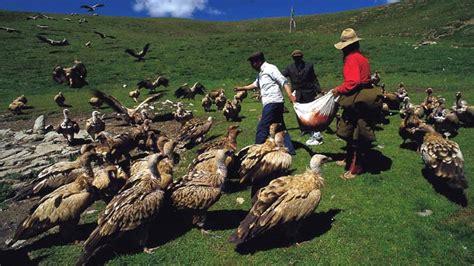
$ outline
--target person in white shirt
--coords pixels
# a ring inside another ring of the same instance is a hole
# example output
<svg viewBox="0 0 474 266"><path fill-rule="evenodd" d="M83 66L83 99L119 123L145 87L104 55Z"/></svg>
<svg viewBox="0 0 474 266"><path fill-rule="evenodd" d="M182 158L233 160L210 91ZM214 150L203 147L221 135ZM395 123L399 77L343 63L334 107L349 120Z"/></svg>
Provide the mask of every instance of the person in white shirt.
<svg viewBox="0 0 474 266"><path fill-rule="evenodd" d="M254 52L248 59L251 65L258 73L256 80L252 83L248 85L240 87L235 87L233 91L252 90L259 88L263 107L261 118L257 127L255 143L258 144L264 143L269 134L269 128L272 123L281 123L284 130L286 129L283 117L284 105L284 99L281 88L285 90L291 102L296 102L296 97L292 93L291 88L286 78L281 73L276 66L268 63L265 60L264 54L261 52ZM290 154L295 155L295 150L288 133L286 134L285 141L285 146L287 147Z"/></svg>

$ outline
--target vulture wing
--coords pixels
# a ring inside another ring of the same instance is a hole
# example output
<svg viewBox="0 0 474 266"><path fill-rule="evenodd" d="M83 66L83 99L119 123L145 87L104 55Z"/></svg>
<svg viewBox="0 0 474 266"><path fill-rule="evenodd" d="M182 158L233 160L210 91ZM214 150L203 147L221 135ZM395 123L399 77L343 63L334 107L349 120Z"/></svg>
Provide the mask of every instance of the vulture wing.
<svg viewBox="0 0 474 266"><path fill-rule="evenodd" d="M136 52L131 49L127 48L125 51L125 52L134 57L138 58L139 56L140 55L136 54Z"/></svg>
<svg viewBox="0 0 474 266"><path fill-rule="evenodd" d="M107 95L102 92L98 90L93 90L93 95L95 96L104 102L108 105L115 111L119 113L126 114L128 115L128 110L119 100L114 97L110 95Z"/></svg>

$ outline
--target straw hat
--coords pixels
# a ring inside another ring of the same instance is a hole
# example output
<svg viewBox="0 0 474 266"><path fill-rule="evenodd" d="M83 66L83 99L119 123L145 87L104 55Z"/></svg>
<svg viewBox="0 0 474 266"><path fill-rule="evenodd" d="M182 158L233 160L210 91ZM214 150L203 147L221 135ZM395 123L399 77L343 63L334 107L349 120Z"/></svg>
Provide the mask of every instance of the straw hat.
<svg viewBox="0 0 474 266"><path fill-rule="evenodd" d="M340 39L341 41L335 44L334 46L335 48L340 50L348 46L349 45L354 43L360 40L362 40L362 38L357 37L357 35L353 28L348 28L342 31Z"/></svg>
<svg viewBox="0 0 474 266"><path fill-rule="evenodd" d="M301 50L295 49L297 50L294 50L291 54L292 57L299 57L303 56L303 52Z"/></svg>

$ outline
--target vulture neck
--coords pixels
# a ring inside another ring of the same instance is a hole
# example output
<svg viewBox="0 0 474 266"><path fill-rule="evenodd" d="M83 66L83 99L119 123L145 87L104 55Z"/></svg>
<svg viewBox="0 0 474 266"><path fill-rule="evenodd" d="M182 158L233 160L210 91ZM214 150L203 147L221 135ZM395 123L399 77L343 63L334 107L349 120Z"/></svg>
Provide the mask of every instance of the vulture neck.
<svg viewBox="0 0 474 266"><path fill-rule="evenodd" d="M92 177L93 175L92 162L92 158L95 154L91 152L88 152L84 154L82 159L81 160L81 166L87 176Z"/></svg>
<svg viewBox="0 0 474 266"><path fill-rule="evenodd" d="M161 177L157 167L158 166L158 162L160 161L162 157L158 155L155 155L151 160L149 163L148 167L152 177L159 180L161 179Z"/></svg>
<svg viewBox="0 0 474 266"><path fill-rule="evenodd" d="M227 175L227 168L225 164L225 157L221 159L216 161L217 167L217 171L219 175L224 177L224 179Z"/></svg>

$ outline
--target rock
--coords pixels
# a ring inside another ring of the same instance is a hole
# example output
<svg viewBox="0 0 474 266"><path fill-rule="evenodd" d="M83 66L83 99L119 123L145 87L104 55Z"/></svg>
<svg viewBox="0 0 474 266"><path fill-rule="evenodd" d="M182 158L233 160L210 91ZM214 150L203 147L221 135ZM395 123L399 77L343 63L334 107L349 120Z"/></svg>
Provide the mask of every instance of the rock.
<svg viewBox="0 0 474 266"><path fill-rule="evenodd" d="M35 120L33 128L33 133L42 134L46 133L45 132L45 116L43 115L41 115Z"/></svg>
<svg viewBox="0 0 474 266"><path fill-rule="evenodd" d="M14 135L14 140L16 141L20 141L25 138L29 136L30 135L23 133L25 132L16 132Z"/></svg>
<svg viewBox="0 0 474 266"><path fill-rule="evenodd" d="M10 136L14 134L12 130L10 129L1 129L0 132L0 137L6 137Z"/></svg>
<svg viewBox="0 0 474 266"><path fill-rule="evenodd" d="M29 129L24 131L26 132L24 133L28 134L32 134L33 132L33 130L31 129Z"/></svg>
<svg viewBox="0 0 474 266"><path fill-rule="evenodd" d="M243 204L245 202L244 198L240 197L238 197L237 199L236 197L236 202L239 204Z"/></svg>
<svg viewBox="0 0 474 266"><path fill-rule="evenodd" d="M89 136L86 130L80 130L74 137L78 139L87 139Z"/></svg>
<svg viewBox="0 0 474 266"><path fill-rule="evenodd" d="M55 144L45 143L43 142L36 146L35 153L41 155L45 155L54 152L60 152L63 150L64 146L65 145Z"/></svg>
<svg viewBox="0 0 474 266"><path fill-rule="evenodd" d="M45 142L49 142L53 143L62 142L62 135L58 133L55 131L50 131L44 135L44 137L43 141Z"/></svg>

